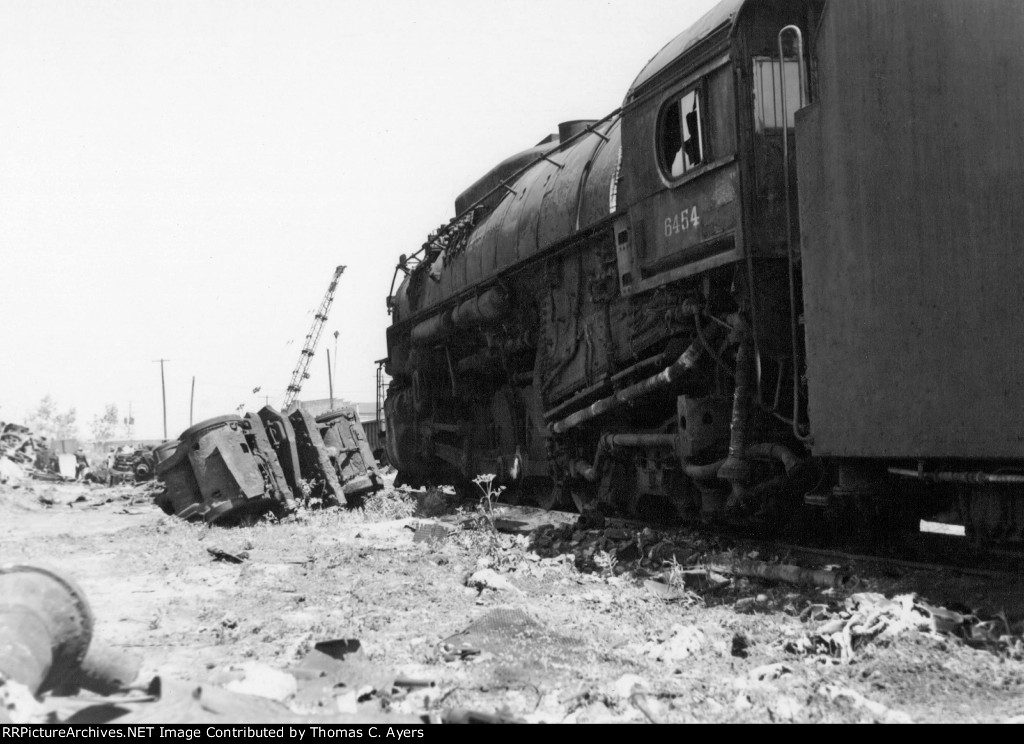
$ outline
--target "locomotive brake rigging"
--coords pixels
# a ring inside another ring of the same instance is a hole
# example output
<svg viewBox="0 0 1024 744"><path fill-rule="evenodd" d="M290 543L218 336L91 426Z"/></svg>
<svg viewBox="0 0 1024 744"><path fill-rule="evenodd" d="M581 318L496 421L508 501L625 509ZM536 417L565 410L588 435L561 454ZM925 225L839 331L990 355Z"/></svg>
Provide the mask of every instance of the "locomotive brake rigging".
<svg viewBox="0 0 1024 744"><path fill-rule="evenodd" d="M455 217L398 267L388 299L388 457L406 483L467 483L478 474L494 473L513 495L551 507L607 505L628 513L670 510L685 520L735 520L778 528L797 513L815 519L826 509L857 528L900 532L933 513L954 509L970 534L984 542L1024 543L1024 366L1021 355L1024 200L1024 98L1010 94L1024 77L1024 5L1015 0L974 4L953 0L725 0L657 53L636 78L621 107L599 121L573 121L493 169L456 199Z"/></svg>

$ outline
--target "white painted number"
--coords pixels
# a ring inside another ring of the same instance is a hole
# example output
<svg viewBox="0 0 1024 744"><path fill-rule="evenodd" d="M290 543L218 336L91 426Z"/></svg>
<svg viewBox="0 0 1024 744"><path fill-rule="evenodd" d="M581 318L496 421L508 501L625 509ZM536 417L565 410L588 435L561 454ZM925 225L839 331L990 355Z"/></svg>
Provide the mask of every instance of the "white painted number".
<svg viewBox="0 0 1024 744"><path fill-rule="evenodd" d="M670 217L665 220L665 236L670 237L692 229L698 228L700 224L700 218L696 207L694 206Z"/></svg>

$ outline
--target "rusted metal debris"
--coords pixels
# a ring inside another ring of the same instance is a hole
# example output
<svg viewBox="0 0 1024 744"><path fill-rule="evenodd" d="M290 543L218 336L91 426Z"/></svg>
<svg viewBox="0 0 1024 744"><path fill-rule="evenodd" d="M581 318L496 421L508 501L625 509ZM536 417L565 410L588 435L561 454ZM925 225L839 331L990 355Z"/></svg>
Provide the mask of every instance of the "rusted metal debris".
<svg viewBox="0 0 1024 744"><path fill-rule="evenodd" d="M107 484L112 486L122 483L127 483L131 484L148 481L154 477L157 460L157 456L153 447L141 445L127 445L119 448L116 452L112 451L108 458Z"/></svg>
<svg viewBox="0 0 1024 744"><path fill-rule="evenodd" d="M165 487L156 502L166 513L190 520L203 520L210 523L256 517L271 511L280 517L315 502L325 504L354 503L363 495L381 488L383 482L355 411L346 408L315 419L300 407L285 415L268 406L253 414L224 416L201 422L182 433L172 450L167 444L158 449L156 474Z"/></svg>
<svg viewBox="0 0 1024 744"><path fill-rule="evenodd" d="M0 567L0 596L5 597L0 612L0 676L26 686L34 694L60 686L79 686L103 694L146 686L140 677L141 659L93 641L94 617L85 595L73 581L53 570L36 566L10 565Z"/></svg>
<svg viewBox="0 0 1024 744"><path fill-rule="evenodd" d="M709 568L717 573L756 578L824 588L850 588L858 583L858 578L847 572L809 569L793 565L782 565L753 560L732 560L729 555L712 556Z"/></svg>
<svg viewBox="0 0 1024 744"><path fill-rule="evenodd" d="M24 467L34 467L39 452L46 449L45 438L36 438L31 429L17 424L0 422L0 455Z"/></svg>
<svg viewBox="0 0 1024 744"><path fill-rule="evenodd" d="M29 477L36 479L55 482L71 480L78 478L95 481L95 477L89 468L85 459L73 454L59 454L52 449L46 436L38 436L28 427L19 424L0 421L0 483L11 481L15 483Z"/></svg>

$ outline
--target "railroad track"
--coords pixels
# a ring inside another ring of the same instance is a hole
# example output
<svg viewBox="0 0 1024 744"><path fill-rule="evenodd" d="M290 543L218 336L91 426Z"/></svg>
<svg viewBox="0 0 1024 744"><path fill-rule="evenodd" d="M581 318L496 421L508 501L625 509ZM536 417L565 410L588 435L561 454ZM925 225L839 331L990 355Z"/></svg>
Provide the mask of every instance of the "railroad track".
<svg viewBox="0 0 1024 744"><path fill-rule="evenodd" d="M783 539L758 534L755 530L706 523L699 528L656 521L610 516L581 515L575 512L523 506L503 506L495 525L506 531L526 533L544 524L571 525L585 532L604 529L625 530L637 534L648 528L683 538L688 535L719 544L722 552L731 551L739 555L758 554L798 565L837 565L846 568L874 566L881 572L947 572L983 578L1024 578L1024 552L997 547L980 548L967 538L923 533L901 535L901 539L872 543L818 533L803 536L790 534Z"/></svg>

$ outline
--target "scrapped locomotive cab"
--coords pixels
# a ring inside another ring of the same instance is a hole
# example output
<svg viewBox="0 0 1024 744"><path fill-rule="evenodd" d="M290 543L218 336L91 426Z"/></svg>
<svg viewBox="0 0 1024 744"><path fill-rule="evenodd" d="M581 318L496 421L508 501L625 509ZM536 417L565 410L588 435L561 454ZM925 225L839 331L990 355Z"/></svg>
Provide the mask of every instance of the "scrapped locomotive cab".
<svg viewBox="0 0 1024 744"><path fill-rule="evenodd" d="M405 276L390 300L387 414L389 458L407 483L468 483L488 473L516 497L532 482L541 505L587 507L595 502L643 514L650 503L691 519L734 519L778 526L827 508L842 532L860 518L905 525L882 496L904 477L984 491L967 509L975 534L1002 529L998 509L1011 508L1019 539L1024 533L1024 499L1008 506L1009 488L1024 479L1023 366L1006 318L1020 310L1022 184L1018 171L1020 106L1001 94L1024 78L1024 3L1008 0L971 4L955 0L724 0L658 52L636 78L619 109L600 120L570 123L487 173L458 199L455 218L431 234L421 251L395 271ZM986 217L965 222L965 204Z"/></svg>

